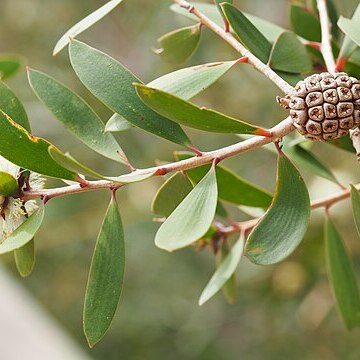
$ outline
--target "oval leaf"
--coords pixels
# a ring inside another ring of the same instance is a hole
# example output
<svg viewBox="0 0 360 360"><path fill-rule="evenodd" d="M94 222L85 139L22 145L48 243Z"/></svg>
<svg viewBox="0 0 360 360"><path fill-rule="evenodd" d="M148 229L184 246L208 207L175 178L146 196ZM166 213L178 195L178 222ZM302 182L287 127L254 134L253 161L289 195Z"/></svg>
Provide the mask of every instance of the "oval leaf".
<svg viewBox="0 0 360 360"><path fill-rule="evenodd" d="M135 84L137 94L144 103L155 111L164 116L180 124L205 131L221 133L252 134L262 135L266 134L266 130L241 121L210 109L202 108L164 91L147 87L147 86L140 84Z"/></svg>
<svg viewBox="0 0 360 360"><path fill-rule="evenodd" d="M116 200L112 198L103 223L96 243L89 274L86 292L83 316L84 324L84 332L91 348L103 337L110 326L118 305L122 289L124 276L125 264L125 254L124 235L121 218Z"/></svg>
<svg viewBox="0 0 360 360"><path fill-rule="evenodd" d="M356 152L354 148L351 140L349 135L348 135L340 137L340 138L328 141L325 143L333 145L341 149L349 152L354 153Z"/></svg>
<svg viewBox="0 0 360 360"><path fill-rule="evenodd" d="M216 172L218 188L219 198L225 201L235 204L266 208L271 204L272 199L272 195L266 191L254 185L243 179L229 169L221 165L217 165L217 170ZM194 183L198 183L210 169L210 165L206 165L187 170L186 172L189 177ZM183 160L191 157L192 154L185 152L175 152L175 158L178 160Z"/></svg>
<svg viewBox="0 0 360 360"><path fill-rule="evenodd" d="M236 302L237 294L237 287L236 272L234 272L224 285L221 290L225 299L229 304L233 304ZM218 268L229 253L231 251L227 242L224 242L220 250L216 255L216 262Z"/></svg>
<svg viewBox="0 0 360 360"><path fill-rule="evenodd" d="M151 170L145 174L143 173L137 174L139 173L133 172L128 174L122 175L116 177L104 176L82 164L72 157L71 155L62 153L60 150L53 146L50 146L48 150L51 157L60 165L69 170L85 175L96 178L110 181L122 184L132 183L142 181L151 177L156 174L156 170Z"/></svg>
<svg viewBox="0 0 360 360"><path fill-rule="evenodd" d="M293 30L298 35L307 40L317 42L321 42L321 29L319 20L311 13L300 6L292 5L290 8L290 18Z"/></svg>
<svg viewBox="0 0 360 360"><path fill-rule="evenodd" d="M239 239L234 245L228 254L224 259L206 286L201 295L199 301L199 305L201 306L211 298L222 288L235 272L238 265L241 259L243 254L245 238L244 234L242 234Z"/></svg>
<svg viewBox="0 0 360 360"><path fill-rule="evenodd" d="M303 167L312 173L316 175L326 179L339 185L341 185L335 176L328 167L324 164L314 155L309 151L305 149L300 145L290 146L290 147L286 149L285 153L298 165Z"/></svg>
<svg viewBox="0 0 360 360"><path fill-rule="evenodd" d="M0 56L0 79L5 80L10 77L16 74L21 67L22 65L23 59L15 55L4 55Z"/></svg>
<svg viewBox="0 0 360 360"><path fill-rule="evenodd" d="M171 121L160 116L143 104L137 96L134 88L132 84L140 81L131 72L114 59L100 51L93 48L83 43L73 40L70 45L70 57L72 65L78 77L89 90L100 100L113 111L121 115L134 125L156 135L178 144L186 146L190 145L190 141L179 125Z"/></svg>
<svg viewBox="0 0 360 360"><path fill-rule="evenodd" d="M185 63L193 54L196 50L198 46L200 38L201 29L199 25L194 25L178 29L164 35L158 39L161 48L155 50L155 53L161 56L164 61L174 65L181 64Z"/></svg>
<svg viewBox="0 0 360 360"><path fill-rule="evenodd" d="M13 196L17 191L19 186L17 180L10 174L6 172L0 171L0 196L5 197Z"/></svg>
<svg viewBox="0 0 360 360"><path fill-rule="evenodd" d="M151 208L153 213L166 217L170 215L191 191L193 187L191 183L186 176L179 172L178 172L165 181L159 189L156 194L153 200Z"/></svg>
<svg viewBox="0 0 360 360"><path fill-rule="evenodd" d="M226 18L230 24L236 34L244 45L258 58L264 63L267 63L270 55L272 45L265 37L252 23L243 13L234 6L228 3L222 3L221 7Z"/></svg>
<svg viewBox="0 0 360 360"><path fill-rule="evenodd" d="M36 137L27 132L27 131L13 120L0 109L0 155L15 164L26 169L51 177L59 178L68 180L77 181L78 177L76 174L65 169L56 163L48 153L48 149L51 144L42 138Z"/></svg>
<svg viewBox="0 0 360 360"><path fill-rule="evenodd" d="M14 254L16 266L18 271L21 276L25 278L31 274L34 268L35 264L35 247L34 240L32 240L22 247L14 251Z"/></svg>
<svg viewBox="0 0 360 360"><path fill-rule="evenodd" d="M237 64L237 61L228 61L224 62L220 62L204 64L178 70L174 72L165 75L159 78L154 80L147 84L148 87L165 91L186 100L190 99L203 91L215 82L235 65Z"/></svg>
<svg viewBox="0 0 360 360"><path fill-rule="evenodd" d="M194 188L166 220L161 226L158 231L155 238L155 244L160 248L169 251L176 250L185 247L202 238L210 227L214 218L217 204L217 195L216 172L213 165L210 170L206 175Z"/></svg>
<svg viewBox="0 0 360 360"><path fill-rule="evenodd" d="M356 19L348 19L341 16L338 22L338 25L343 32L355 43L359 46L360 46L360 28L359 19L355 18ZM354 47L353 50L355 50Z"/></svg>
<svg viewBox="0 0 360 360"><path fill-rule="evenodd" d="M352 185L351 186L351 198L353 215L357 231L360 237L360 194L359 194L357 189Z"/></svg>
<svg viewBox="0 0 360 360"><path fill-rule="evenodd" d="M57 43L52 54L55 55L58 53L69 44L70 40L89 28L100 20L109 13L124 0L112 0L107 3L83 19L68 30L60 39Z"/></svg>
<svg viewBox="0 0 360 360"><path fill-rule="evenodd" d="M105 132L119 132L126 131L134 127L134 125L127 121L124 117L120 115L115 113L108 121L105 127Z"/></svg>
<svg viewBox="0 0 360 360"><path fill-rule="evenodd" d="M341 61L345 59L347 60L357 47L355 43L352 40L347 34L347 32L353 33L353 29L352 29L354 25L349 25L349 19L348 19L341 17L340 18L338 22L338 25L341 29L346 35L342 43L338 57L338 61ZM360 4L359 4L356 9L352 17L352 21L358 24L360 20Z"/></svg>
<svg viewBox="0 0 360 360"><path fill-rule="evenodd" d="M25 110L22 104L8 86L4 83L0 81L0 109L9 116L13 119L16 119L16 122L28 131L30 131L30 126L28 118Z"/></svg>
<svg viewBox="0 0 360 360"><path fill-rule="evenodd" d="M88 104L81 98L68 88L53 78L41 72L33 70L28 70L28 74L29 82L33 90L38 97L64 126L70 132L90 148L102 155L113 160L127 163L126 157L121 148L112 135L104 132L104 124L98 116Z"/></svg>
<svg viewBox="0 0 360 360"><path fill-rule="evenodd" d="M283 260L293 252L303 239L309 223L310 211L310 204L309 195L305 184L301 176L298 171L287 158L284 154L280 154L278 160L277 186L273 201L271 206L250 234L247 242L246 251L247 257L253 262L257 264L264 265L273 264Z"/></svg>
<svg viewBox="0 0 360 360"><path fill-rule="evenodd" d="M10 236L5 239L0 245L0 254L4 254L19 249L24 246L31 241L36 233L39 229L42 223L44 216L44 206L42 203L37 210L24 222L16 229L12 232Z"/></svg>
<svg viewBox="0 0 360 360"><path fill-rule="evenodd" d="M325 224L325 241L326 259L328 270L329 279L336 301L338 308L347 328L350 329L360 325L360 300L358 287L355 273L352 267L351 261L348 256L342 240L331 220L327 217Z"/></svg>
<svg viewBox="0 0 360 360"><path fill-rule="evenodd" d="M283 32L273 46L270 57L269 64L272 69L286 72L291 73L302 73L311 71L312 67L312 63L305 47L295 34L290 32Z"/></svg>

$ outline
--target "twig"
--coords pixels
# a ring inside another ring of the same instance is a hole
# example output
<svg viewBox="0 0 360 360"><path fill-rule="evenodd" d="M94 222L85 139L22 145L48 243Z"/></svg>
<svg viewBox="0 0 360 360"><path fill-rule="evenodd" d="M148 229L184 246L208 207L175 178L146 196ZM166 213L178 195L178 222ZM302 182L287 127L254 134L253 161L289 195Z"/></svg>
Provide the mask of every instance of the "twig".
<svg viewBox="0 0 360 360"><path fill-rule="evenodd" d="M347 199L350 195L350 188L344 190L340 193L333 195L330 196L326 198L311 202L311 208L314 209L321 208L323 207L328 208L338 202L342 200ZM359 192L360 190L360 183L355 185L355 187Z"/></svg>
<svg viewBox="0 0 360 360"><path fill-rule="evenodd" d="M211 163L216 159L221 160L237 155L262 146L275 141L287 135L294 130L292 118L288 117L269 130L273 137L256 136L241 142L216 150L202 153L202 156L197 156L184 160L146 169L140 169L131 173L134 175L143 175L151 173L158 175L164 175L170 172L182 171ZM25 191L21 198L26 201L32 199L47 197L49 199L56 197L72 194L114 187L120 185L109 181L99 180L101 181L89 181L84 185L74 185L58 188L42 190L37 190Z"/></svg>
<svg viewBox="0 0 360 360"><path fill-rule="evenodd" d="M321 208L325 208L328 213L331 206L337 203L350 197L351 189L345 189L341 192L322 199L311 202L311 208L312 210ZM230 227L226 230L231 234L236 233L236 228L241 229L249 230L255 226L261 218L256 218L251 220L237 223L237 227ZM355 185L355 188L360 192L360 183Z"/></svg>
<svg viewBox="0 0 360 360"><path fill-rule="evenodd" d="M213 31L219 36L227 42L237 51L243 56L248 58L248 63L252 64L255 68L261 72L272 81L286 94L292 91L293 87L291 86L278 75L267 65L262 62L239 42L230 32L227 32L222 28L212 21L206 16L199 11L191 4L184 0L172 0L177 4L197 17L201 22L204 25Z"/></svg>
<svg viewBox="0 0 360 360"><path fill-rule="evenodd" d="M317 3L319 14L321 26L321 50L328 72L332 73L336 73L336 68L334 56L332 51L331 42L331 32L330 34L331 25L329 20L326 2L325 0L317 0Z"/></svg>
<svg viewBox="0 0 360 360"><path fill-rule="evenodd" d="M184 160L146 169L140 169L133 172L134 175L142 175L154 172L158 175L164 175L170 172L183 171L203 165L212 163L215 159L222 160L254 149L275 141L287 135L294 130L292 118L288 117L269 130L273 136L269 137L256 136L241 142L209 152L205 152L200 156L194 157ZM198 11L186 1L182 0L173 0L177 3L198 17L204 25L210 28L230 44L240 53L248 58L248 61L275 83L286 93L290 91L292 87L284 81L266 65L264 64L238 42L231 34L227 33L205 16ZM120 185L109 181L99 180L101 181L87 181L86 185L74 185L50 189L25 191L21 198L26 201L31 199L44 198L48 199L73 194L103 189L110 189ZM318 4L322 26L323 35L322 38L322 51L326 51L331 50L330 42L329 25L325 1L318 0ZM348 198L351 190L347 189L340 193L321 200L314 201L311 205L312 209L323 207L327 208L338 201ZM353 141L359 144L357 149L360 149L360 131L354 130L352 134ZM244 223L239 223L240 227L252 228L258 219L254 219ZM331 64L328 64L329 57L333 58L331 51L328 55L323 57L327 59L327 65L330 69L334 69ZM360 183L355 187L360 191ZM323 8L325 5L325 13Z"/></svg>

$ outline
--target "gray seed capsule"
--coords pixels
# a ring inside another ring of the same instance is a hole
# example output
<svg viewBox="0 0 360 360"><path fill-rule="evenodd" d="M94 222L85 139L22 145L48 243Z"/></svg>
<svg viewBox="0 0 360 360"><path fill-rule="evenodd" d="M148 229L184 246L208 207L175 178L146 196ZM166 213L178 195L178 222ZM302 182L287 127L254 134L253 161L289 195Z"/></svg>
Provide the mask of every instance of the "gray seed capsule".
<svg viewBox="0 0 360 360"><path fill-rule="evenodd" d="M293 91L286 96L286 103L290 109L290 115L298 132L307 138L316 141L325 141L338 138L347 134L349 130L357 127L360 123L360 81L353 77L349 77L345 72L332 74L324 71L323 73L310 76L303 80L298 82ZM279 104L285 103L280 99Z"/></svg>

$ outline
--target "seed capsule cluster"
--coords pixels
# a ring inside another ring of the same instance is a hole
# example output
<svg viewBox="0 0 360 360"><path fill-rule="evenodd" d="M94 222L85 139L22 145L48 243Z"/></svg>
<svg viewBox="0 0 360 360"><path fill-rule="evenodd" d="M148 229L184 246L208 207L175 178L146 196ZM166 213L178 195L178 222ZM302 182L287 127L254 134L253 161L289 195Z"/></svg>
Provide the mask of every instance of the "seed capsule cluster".
<svg viewBox="0 0 360 360"><path fill-rule="evenodd" d="M290 116L294 121L294 125L301 134L308 139L320 141L326 141L331 139L335 139L348 134L349 130L357 127L360 123L360 81L353 77L350 77L344 72L332 74L325 72L324 73L312 75L303 80L298 82L292 93L288 94L285 99L280 99L282 105L285 103L290 110Z"/></svg>

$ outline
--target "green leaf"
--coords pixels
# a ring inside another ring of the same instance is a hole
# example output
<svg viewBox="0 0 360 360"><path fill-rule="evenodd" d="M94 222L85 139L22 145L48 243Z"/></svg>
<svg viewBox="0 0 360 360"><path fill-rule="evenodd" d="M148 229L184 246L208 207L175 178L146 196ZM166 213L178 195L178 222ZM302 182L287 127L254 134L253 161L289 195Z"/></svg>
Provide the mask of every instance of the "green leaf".
<svg viewBox="0 0 360 360"><path fill-rule="evenodd" d="M347 32L349 29L349 21L352 21L354 24L358 24L360 20L360 4L359 4L356 9L351 20L341 17L340 18L338 22L338 25L343 32L345 32L346 35L342 43L338 57L338 59L346 59L350 57L350 55L354 52L357 47L357 46L347 34ZM341 21L345 24L344 31L340 23ZM350 25L350 32L353 33L352 29L354 25Z"/></svg>
<svg viewBox="0 0 360 360"><path fill-rule="evenodd" d="M325 143L333 145L341 149L349 152L354 153L356 152L354 148L351 140L349 135L347 135L340 138L328 141Z"/></svg>
<svg viewBox="0 0 360 360"><path fill-rule="evenodd" d="M360 300L358 287L355 273L352 266L351 261L348 255L342 240L331 220L327 217L325 224L325 248L329 279L336 301L340 313L347 328L350 329L360 325Z"/></svg>
<svg viewBox="0 0 360 360"><path fill-rule="evenodd" d="M234 245L229 253L221 263L201 294L199 301L199 305L201 306L216 294L227 282L235 272L238 265L241 259L243 254L245 238L244 234L242 234L239 239Z"/></svg>
<svg viewBox="0 0 360 360"><path fill-rule="evenodd" d="M10 174L6 172L0 171L0 196L3 197L9 197L14 195L17 191L19 186L17 180Z"/></svg>
<svg viewBox="0 0 360 360"><path fill-rule="evenodd" d="M177 96L183 99L188 100L192 98L210 86L234 66L238 61L227 61L225 62L220 62L204 64L187 68L181 69L163 76L148 83L147 86L153 88L165 91Z"/></svg>
<svg viewBox="0 0 360 360"><path fill-rule="evenodd" d="M226 3L233 4L233 0L214 0L217 5L220 5L222 3Z"/></svg>
<svg viewBox="0 0 360 360"><path fill-rule="evenodd" d="M243 179L229 169L221 165L217 165L217 169L216 173L218 186L219 198L225 201L239 205L245 205L264 208L268 207L271 203L272 199L272 195L266 191L254 185ZM210 165L206 165L187 170L186 172L189 177L194 183L198 183L210 169ZM178 160L183 160L192 156L190 153L184 152L175 152L175 158Z"/></svg>
<svg viewBox="0 0 360 360"><path fill-rule="evenodd" d="M16 74L21 67L22 65L23 59L18 56L14 55L0 55L0 79L5 80L12 76Z"/></svg>
<svg viewBox="0 0 360 360"><path fill-rule="evenodd" d="M246 13L243 13L254 25L270 42L274 42L276 39L285 29L279 26L268 21ZM202 13L204 14L219 26L223 26L223 20L221 15L218 10L216 5L191 1L191 4ZM199 21L197 17L181 7L176 4L172 4L170 8L171 10L196 22Z"/></svg>
<svg viewBox="0 0 360 360"><path fill-rule="evenodd" d="M44 216L44 206L42 203L37 210L24 222L9 235L0 245L0 254L8 253L21 248L30 242L33 238L36 233L39 229L42 223Z"/></svg>
<svg viewBox="0 0 360 360"><path fill-rule="evenodd" d="M165 181L161 187L158 190L153 200L151 208L153 213L166 217L170 215L191 191L193 187L191 183L186 176L179 172L178 172Z"/></svg>
<svg viewBox="0 0 360 360"><path fill-rule="evenodd" d="M360 237L360 196L357 189L352 185L351 186L351 196L352 208L354 220L356 227L357 231Z"/></svg>
<svg viewBox="0 0 360 360"><path fill-rule="evenodd" d="M237 294L237 289L236 272L234 272L231 277L230 277L222 288L222 292L225 299L229 304L233 304L236 302ZM225 241L216 255L216 261L217 267L219 267L230 251L229 245L227 241Z"/></svg>
<svg viewBox="0 0 360 360"><path fill-rule="evenodd" d="M28 70L28 74L29 82L33 90L38 97L64 126L70 132L91 149L106 157L119 162L127 163L126 156L112 135L104 132L104 124L98 116L85 101L68 88L53 78L41 72L34 70Z"/></svg>
<svg viewBox="0 0 360 360"><path fill-rule="evenodd" d="M321 29L319 20L311 13L303 8L295 5L291 5L290 10L290 18L293 30L298 35L307 40L317 42L321 42Z"/></svg>
<svg viewBox="0 0 360 360"><path fill-rule="evenodd" d="M25 278L31 274L34 268L35 264L35 247L34 240L32 240L22 247L14 251L15 261L17 269L20 275Z"/></svg>
<svg viewBox="0 0 360 360"><path fill-rule="evenodd" d="M247 242L246 251L247 257L253 262L257 264L264 265L273 264L281 261L291 254L301 242L308 227L310 215L310 204L309 195L305 184L300 174L284 154L280 154L278 160L278 165L277 184L273 202L270 207L250 234Z"/></svg>
<svg viewBox="0 0 360 360"><path fill-rule="evenodd" d="M30 126L28 118L25 110L22 104L15 95L9 87L4 83L0 81L0 109L5 113L9 115L12 119L16 119L16 122L23 127L28 131L30 131Z"/></svg>
<svg viewBox="0 0 360 360"><path fill-rule="evenodd" d="M206 175L194 188L171 214L161 226L158 231L155 238L155 244L160 248L169 251L176 250L185 247L202 238L210 227L214 218L217 204L217 195L216 172L213 165L210 170Z"/></svg>
<svg viewBox="0 0 360 360"><path fill-rule="evenodd" d="M223 204L219 201L218 200L216 211L216 216L220 217L224 219L228 219L229 217L229 215Z"/></svg>
<svg viewBox="0 0 360 360"><path fill-rule="evenodd" d="M357 19L348 19L341 16L338 22L338 25L343 32L354 42L359 46L360 46L360 27L359 20Z"/></svg>
<svg viewBox="0 0 360 360"><path fill-rule="evenodd" d="M222 3L226 3L233 4L233 0L214 0L215 3L220 13L223 17L225 21L226 21L226 20L221 7L220 4Z"/></svg>
<svg viewBox="0 0 360 360"><path fill-rule="evenodd" d="M290 32L283 32L273 46L269 62L270 67L275 70L278 70L290 73L302 73L311 71L312 65L310 58L305 47L295 34Z"/></svg>
<svg viewBox="0 0 360 360"><path fill-rule="evenodd" d="M11 162L23 168L51 177L59 178L68 180L77 181L78 179L76 174L65 169L56 163L51 157L48 152L48 149L51 144L44 139L34 136L29 133L1 110L0 111L0 155L2 156Z"/></svg>
<svg viewBox="0 0 360 360"><path fill-rule="evenodd" d="M299 145L294 145L296 146L291 146L285 149L285 153L298 165L303 167L312 173L316 175L326 179L339 185L340 185L339 181L328 167L323 163L314 155Z"/></svg>
<svg viewBox="0 0 360 360"><path fill-rule="evenodd" d="M92 347L102 339L110 326L118 305L123 285L125 266L125 252L124 235L122 223L116 200L112 198L96 243L89 274L86 292L83 316L84 324L84 332L90 347Z"/></svg>
<svg viewBox="0 0 360 360"><path fill-rule="evenodd" d="M271 49L271 44L264 36L252 23L243 13L234 6L227 3L222 3L221 7L226 18L243 44L257 57L264 63L267 63L270 55Z"/></svg>
<svg viewBox="0 0 360 360"><path fill-rule="evenodd" d="M60 39L57 43L54 49L53 54L54 56L67 46L71 40L73 38L77 36L92 26L112 11L115 7L119 5L123 0L111 0L101 7L83 19L68 30Z"/></svg>
<svg viewBox="0 0 360 360"><path fill-rule="evenodd" d="M340 36L339 27L337 26L337 22L339 17L335 4L333 0L327 0L326 2L329 18L331 22L331 31L332 35L335 39L339 40L339 34Z"/></svg>
<svg viewBox="0 0 360 360"><path fill-rule="evenodd" d="M305 78L298 74L289 73L280 71L275 71L278 75L291 85L294 86L299 82L299 81L304 79Z"/></svg>
<svg viewBox="0 0 360 360"><path fill-rule="evenodd" d="M124 184L138 182L145 180L155 175L156 170L149 171L148 173L142 174L138 174L134 172L128 174L122 175L116 177L104 176L82 164L72 157L71 155L62 153L60 150L53 146L49 146L49 153L53 160L63 167L71 171L92 177L96 178L110 181L115 182L120 184Z"/></svg>
<svg viewBox="0 0 360 360"><path fill-rule="evenodd" d="M262 208L259 208L247 206L240 205L242 206L238 206L239 210L246 214L247 215L253 218L257 218L263 216L265 212Z"/></svg>
<svg viewBox="0 0 360 360"><path fill-rule="evenodd" d="M265 129L260 128L228 116L207 108L201 108L189 102L171 94L157 89L150 88L141 84L134 84L138 95L143 102L152 109L162 115L180 124L205 131L221 133L252 134L264 134Z"/></svg>
<svg viewBox="0 0 360 360"><path fill-rule="evenodd" d="M178 29L164 35L158 39L161 48L154 50L156 54L160 55L164 61L174 65L182 64L186 62L193 54L196 50L198 46L200 40L201 28L199 25L194 25Z"/></svg>
<svg viewBox="0 0 360 360"><path fill-rule="evenodd" d="M105 132L119 132L126 131L134 127L134 125L127 121L124 117L120 115L115 113L108 121L105 127Z"/></svg>
<svg viewBox="0 0 360 360"><path fill-rule="evenodd" d="M78 41L72 41L70 45L70 57L72 65L79 78L87 88L107 106L112 110L122 116L134 125L144 130L181 145L187 146L191 143L180 126L160 116L144 105L137 96L132 83L141 81L118 62L104 53Z"/></svg>

